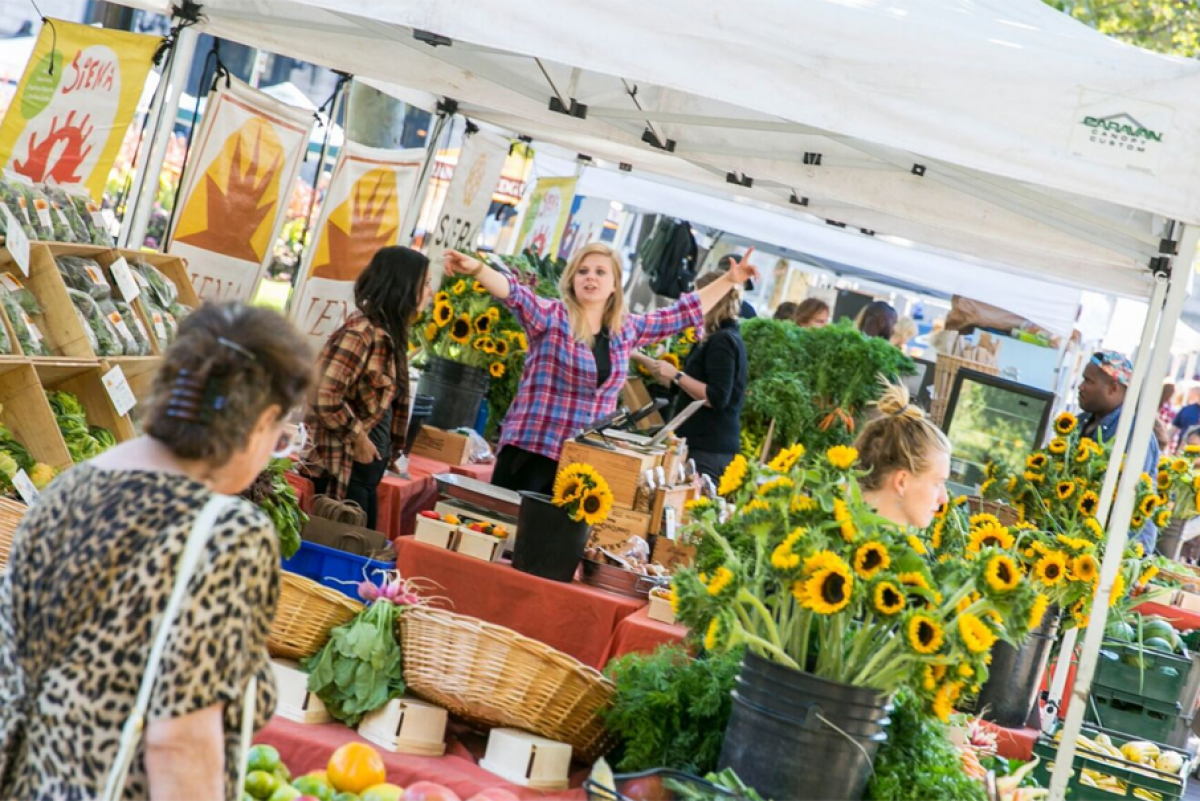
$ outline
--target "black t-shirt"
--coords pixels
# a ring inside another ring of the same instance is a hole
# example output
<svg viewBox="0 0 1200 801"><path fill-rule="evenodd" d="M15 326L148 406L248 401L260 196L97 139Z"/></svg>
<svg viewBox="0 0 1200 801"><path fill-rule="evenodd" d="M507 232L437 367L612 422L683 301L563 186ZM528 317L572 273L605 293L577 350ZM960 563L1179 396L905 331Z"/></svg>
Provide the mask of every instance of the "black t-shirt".
<svg viewBox="0 0 1200 801"><path fill-rule="evenodd" d="M610 345L608 329L603 329L595 335L592 350L597 372L597 388L603 385L610 378L612 371Z"/></svg>
<svg viewBox="0 0 1200 801"><path fill-rule="evenodd" d="M737 454L740 450L740 418L748 376L748 361L737 321L728 319L715 331L710 333L689 355L684 368L684 374L705 384L708 404L680 426L677 433L686 439L691 450L721 454ZM693 399L680 388L675 409L682 411Z"/></svg>

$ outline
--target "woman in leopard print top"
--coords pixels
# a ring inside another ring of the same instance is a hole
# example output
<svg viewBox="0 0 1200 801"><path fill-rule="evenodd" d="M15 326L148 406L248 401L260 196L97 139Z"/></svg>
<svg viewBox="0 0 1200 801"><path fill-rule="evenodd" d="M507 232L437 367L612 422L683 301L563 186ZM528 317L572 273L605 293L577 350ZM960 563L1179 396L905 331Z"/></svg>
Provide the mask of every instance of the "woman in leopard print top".
<svg viewBox="0 0 1200 801"><path fill-rule="evenodd" d="M101 794L116 757L121 729L131 712L145 668L152 638L172 588L178 560L197 514L213 493L236 494L249 485L276 451L292 437L284 421L288 411L303 398L313 361L309 349L288 322L273 312L235 304L205 305L185 321L156 378L145 419L147 436L127 442L59 477L29 511L16 533L8 567L0 578L0 798L91 799ZM263 725L274 707L274 689L265 646L278 596L279 552L270 519L247 501L235 501L219 517L176 620L156 680L145 731L123 792L126 798L179 799L235 798L241 708L249 679L258 676L257 726Z"/></svg>

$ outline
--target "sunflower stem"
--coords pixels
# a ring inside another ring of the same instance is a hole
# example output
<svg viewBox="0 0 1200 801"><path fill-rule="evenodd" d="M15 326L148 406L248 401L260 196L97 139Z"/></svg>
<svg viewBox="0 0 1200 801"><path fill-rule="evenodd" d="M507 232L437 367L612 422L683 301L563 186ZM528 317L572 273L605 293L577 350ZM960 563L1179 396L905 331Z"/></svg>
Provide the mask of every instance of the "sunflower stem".
<svg viewBox="0 0 1200 801"><path fill-rule="evenodd" d="M777 647L783 647L776 624L769 612L759 599L743 587L738 593L737 600L755 610L763 622L770 640Z"/></svg>
<svg viewBox="0 0 1200 801"><path fill-rule="evenodd" d="M898 637L884 645L867 663L864 667L850 683L854 685L861 685L865 676L870 675L875 668L884 658L888 657L894 649L901 638Z"/></svg>
<svg viewBox="0 0 1200 801"><path fill-rule="evenodd" d="M771 655L780 663L799 671L802 670L799 665L780 648L765 640L747 631L743 631L741 637L746 643L764 651Z"/></svg>

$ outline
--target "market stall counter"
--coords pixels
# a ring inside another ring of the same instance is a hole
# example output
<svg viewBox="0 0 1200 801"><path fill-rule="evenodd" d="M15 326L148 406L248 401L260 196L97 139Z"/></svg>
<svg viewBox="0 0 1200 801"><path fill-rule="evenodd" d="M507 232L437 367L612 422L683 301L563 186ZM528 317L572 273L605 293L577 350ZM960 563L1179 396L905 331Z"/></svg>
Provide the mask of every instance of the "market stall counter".
<svg viewBox="0 0 1200 801"><path fill-rule="evenodd" d="M603 661L604 665L610 660L631 653L650 653L662 645L682 642L686 636L688 629L680 624L670 624L651 619L648 615L648 608L644 607L619 622L610 640Z"/></svg>
<svg viewBox="0 0 1200 801"><path fill-rule="evenodd" d="M507 563L486 562L403 537L395 542L398 570L407 578L429 580L436 583L430 594L444 597L434 605L506 627L570 655L587 665L602 669L619 623L646 605L644 601L614 594L575 582L567 583L552 581L517 571Z"/></svg>
<svg viewBox="0 0 1200 801"><path fill-rule="evenodd" d="M441 757L416 756L379 750L386 768L388 782L405 787L420 781L431 781L449 788L462 799L468 799L487 789L502 788L522 799L552 798L567 801L583 801L587 796L582 789L545 793L512 784L478 766L471 745L477 752L482 738L465 731L457 731L449 735L446 755ZM254 737L254 743L271 745L279 751L283 763L292 767L297 775L325 766L334 752L341 746L350 742L367 743L353 731L340 723L304 724L276 717ZM572 787L579 788L587 773L585 768L572 774Z"/></svg>

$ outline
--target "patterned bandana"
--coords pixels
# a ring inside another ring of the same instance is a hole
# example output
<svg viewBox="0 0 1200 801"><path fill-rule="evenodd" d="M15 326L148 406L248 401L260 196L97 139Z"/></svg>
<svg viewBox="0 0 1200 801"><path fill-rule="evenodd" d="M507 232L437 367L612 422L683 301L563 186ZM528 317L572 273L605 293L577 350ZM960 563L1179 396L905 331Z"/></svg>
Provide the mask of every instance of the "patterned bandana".
<svg viewBox="0 0 1200 801"><path fill-rule="evenodd" d="M1128 358L1119 353L1111 351L1099 351L1092 357L1091 364L1095 365L1121 385L1128 387L1132 373L1132 365Z"/></svg>

